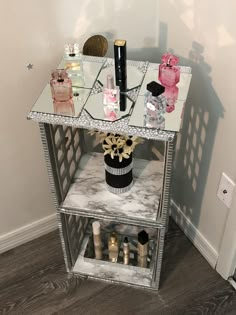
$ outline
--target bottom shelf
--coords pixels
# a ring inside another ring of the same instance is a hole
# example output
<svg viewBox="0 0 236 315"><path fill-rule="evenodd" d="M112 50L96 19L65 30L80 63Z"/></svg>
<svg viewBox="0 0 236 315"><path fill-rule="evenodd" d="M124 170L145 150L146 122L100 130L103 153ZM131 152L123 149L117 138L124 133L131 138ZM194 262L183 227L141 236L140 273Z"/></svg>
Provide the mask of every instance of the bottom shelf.
<svg viewBox="0 0 236 315"><path fill-rule="evenodd" d="M105 279L114 281L119 282L123 282L127 284L137 285L147 287L151 287L151 284L153 276L153 268L145 268L136 266L120 264L121 263L112 263L108 261L94 259L85 257L85 253L89 240L90 236L85 237L81 247L81 250L72 271L76 274L84 275L99 279Z"/></svg>
<svg viewBox="0 0 236 315"><path fill-rule="evenodd" d="M139 287L154 289L158 289L159 268L157 263L159 255L161 242L160 235L162 229L116 223L100 220L102 244L100 251L101 255L99 260L95 258L95 251L93 245L92 223L96 220L92 218L83 217L70 214L60 213L62 225L62 238L65 245L65 259L68 267L68 271L76 275L131 285ZM143 230L147 231L149 237L148 246L149 250L147 256L141 258L138 254L138 233ZM108 241L112 232L116 233L119 246L118 257L114 263L109 260ZM130 248L129 265L123 264L123 245L125 236L128 238Z"/></svg>

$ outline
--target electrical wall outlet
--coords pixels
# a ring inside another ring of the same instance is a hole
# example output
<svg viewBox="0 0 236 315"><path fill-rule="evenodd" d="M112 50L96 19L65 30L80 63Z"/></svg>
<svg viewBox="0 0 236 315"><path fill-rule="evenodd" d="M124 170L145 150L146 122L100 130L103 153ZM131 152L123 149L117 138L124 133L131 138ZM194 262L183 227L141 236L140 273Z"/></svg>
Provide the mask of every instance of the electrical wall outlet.
<svg viewBox="0 0 236 315"><path fill-rule="evenodd" d="M222 174L218 190L217 195L220 200L229 208L230 208L232 201L233 193L235 185L235 183L224 173L222 173Z"/></svg>

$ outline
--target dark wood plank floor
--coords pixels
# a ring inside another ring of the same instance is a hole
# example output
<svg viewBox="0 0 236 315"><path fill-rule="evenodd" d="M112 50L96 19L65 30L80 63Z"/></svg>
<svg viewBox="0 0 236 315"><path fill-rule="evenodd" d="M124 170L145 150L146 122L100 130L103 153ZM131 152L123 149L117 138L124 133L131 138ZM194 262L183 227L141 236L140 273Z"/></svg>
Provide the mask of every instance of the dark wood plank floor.
<svg viewBox="0 0 236 315"><path fill-rule="evenodd" d="M44 236L10 251L0 255L0 314L46 315L51 314L107 315L112 314L133 315L172 314L176 315L205 314L236 314L236 294L232 287L214 271L174 223L170 220L170 228L167 236L162 273L160 290L156 293L128 287L89 280L85 280L67 276L64 266L58 233L57 231Z"/></svg>

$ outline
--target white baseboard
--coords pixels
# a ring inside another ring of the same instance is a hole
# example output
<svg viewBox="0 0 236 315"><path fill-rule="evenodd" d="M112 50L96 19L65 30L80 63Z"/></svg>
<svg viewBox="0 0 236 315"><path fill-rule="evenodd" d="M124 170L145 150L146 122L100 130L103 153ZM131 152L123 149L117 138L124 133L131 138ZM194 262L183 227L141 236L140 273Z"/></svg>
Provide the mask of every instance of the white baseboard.
<svg viewBox="0 0 236 315"><path fill-rule="evenodd" d="M177 205L172 201L171 202L171 209L170 213L172 218L183 231L185 234L191 241L198 250L214 269L215 269L218 258L218 253L198 230L191 222Z"/></svg>
<svg viewBox="0 0 236 315"><path fill-rule="evenodd" d="M2 253L15 247L32 240L38 237L48 233L56 229L57 225L56 214L54 214L41 219L36 221L30 224L24 226L20 228L6 234L0 235L0 253Z"/></svg>

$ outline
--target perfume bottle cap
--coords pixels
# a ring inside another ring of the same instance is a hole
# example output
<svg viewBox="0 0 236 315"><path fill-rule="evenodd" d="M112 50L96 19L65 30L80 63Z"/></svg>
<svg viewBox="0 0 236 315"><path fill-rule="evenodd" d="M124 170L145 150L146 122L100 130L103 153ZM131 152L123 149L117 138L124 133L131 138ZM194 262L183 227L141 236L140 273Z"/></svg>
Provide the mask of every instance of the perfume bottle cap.
<svg viewBox="0 0 236 315"><path fill-rule="evenodd" d="M53 70L51 74L52 78L58 81L59 82L63 82L64 80L64 79L68 78L68 74L67 74L66 70L62 69L56 69L58 70Z"/></svg>
<svg viewBox="0 0 236 315"><path fill-rule="evenodd" d="M93 234L95 235L99 235L100 233L100 223L98 221L94 221L92 224Z"/></svg>
<svg viewBox="0 0 236 315"><path fill-rule="evenodd" d="M66 58L66 56L73 57L79 56L80 52L79 45L78 43L75 43L71 44L65 44L64 47L64 54Z"/></svg>
<svg viewBox="0 0 236 315"><path fill-rule="evenodd" d="M147 84L147 90L151 92L153 96L158 96L162 94L165 90L165 87L161 85L154 81L153 81Z"/></svg>
<svg viewBox="0 0 236 315"><path fill-rule="evenodd" d="M163 64L167 65L169 67L176 66L178 64L179 60L180 59L176 56L170 53L164 53L166 54L162 55L162 59L161 59Z"/></svg>
<svg viewBox="0 0 236 315"><path fill-rule="evenodd" d="M128 237L125 237L124 239L124 243L128 243Z"/></svg>
<svg viewBox="0 0 236 315"><path fill-rule="evenodd" d="M110 89L114 89L114 79L113 75L109 74L107 76L107 88Z"/></svg>
<svg viewBox="0 0 236 315"><path fill-rule="evenodd" d="M117 241L117 236L115 232L112 232L110 236L110 239L111 243L116 243Z"/></svg>
<svg viewBox="0 0 236 315"><path fill-rule="evenodd" d="M121 39L117 39L116 41L115 39L114 45L117 46L125 46L126 44L126 40Z"/></svg>
<svg viewBox="0 0 236 315"><path fill-rule="evenodd" d="M146 231L144 230L142 230L142 231L138 233L138 239L139 243L143 245L147 243L149 241L149 237Z"/></svg>

